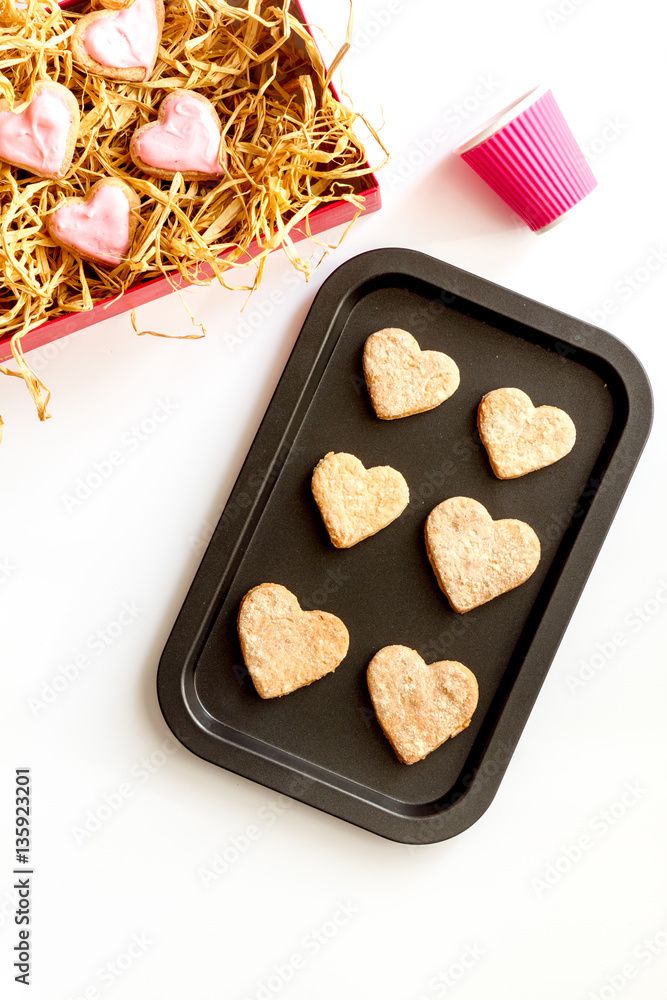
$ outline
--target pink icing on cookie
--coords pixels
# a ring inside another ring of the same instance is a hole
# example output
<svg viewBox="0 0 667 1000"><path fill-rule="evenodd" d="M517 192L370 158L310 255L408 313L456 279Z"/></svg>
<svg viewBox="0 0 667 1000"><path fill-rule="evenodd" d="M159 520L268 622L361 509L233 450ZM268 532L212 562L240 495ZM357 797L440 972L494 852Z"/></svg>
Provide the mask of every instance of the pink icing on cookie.
<svg viewBox="0 0 667 1000"><path fill-rule="evenodd" d="M220 143L220 131L206 106L196 99L178 95L165 103L163 121L142 132L136 139L135 148L140 160L152 167L162 170L204 173L219 177L223 172L218 162L218 151Z"/></svg>
<svg viewBox="0 0 667 1000"><path fill-rule="evenodd" d="M61 241L69 244L87 255L108 263L119 264L129 248L129 226L130 208L127 198L121 189L109 184L99 188L88 201L70 202L53 212L51 219L51 227L54 234Z"/></svg>
<svg viewBox="0 0 667 1000"><path fill-rule="evenodd" d="M158 24L156 8L154 0L135 0L132 6L112 16L95 19L83 33L82 44L89 57L104 66L120 69L143 67L147 77L153 62L158 40Z"/></svg>
<svg viewBox="0 0 667 1000"><path fill-rule="evenodd" d="M0 112L0 158L24 165L45 174L63 176L61 169L67 149L68 134L72 124L72 113L66 101L59 93L44 87L36 94L28 107L19 114L8 111Z"/></svg>

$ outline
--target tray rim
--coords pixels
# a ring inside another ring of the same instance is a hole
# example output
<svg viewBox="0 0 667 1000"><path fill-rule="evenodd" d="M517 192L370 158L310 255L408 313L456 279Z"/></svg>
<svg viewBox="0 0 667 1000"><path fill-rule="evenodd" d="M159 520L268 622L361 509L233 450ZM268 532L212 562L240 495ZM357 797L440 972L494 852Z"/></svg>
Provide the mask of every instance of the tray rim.
<svg viewBox="0 0 667 1000"><path fill-rule="evenodd" d="M651 386L640 361L627 346L608 332L419 251L402 248L384 248L365 252L344 262L324 282L315 297L162 653L157 674L157 690L160 707L172 734L195 755L386 838L409 844L435 843L457 835L478 820L492 802L649 435L653 414ZM478 760L477 771L463 776L464 789L455 801L440 810L435 802L397 812L398 802L388 797L384 804L363 799L364 786L337 775L335 784L322 779L329 771L271 746L269 758L257 750L263 743L213 719L196 697L194 668L224 596L218 568L240 558L289 450L288 442L297 432L310 401L309 386L317 384L344 327L338 313L354 308L364 287L376 280L386 285L388 276L403 276L439 288L549 337L568 347L597 357L612 370L626 395L628 408L624 426L581 523L492 732ZM240 534L224 517L250 490L254 498ZM213 592L208 576L219 577ZM572 339L582 334L585 348Z"/></svg>

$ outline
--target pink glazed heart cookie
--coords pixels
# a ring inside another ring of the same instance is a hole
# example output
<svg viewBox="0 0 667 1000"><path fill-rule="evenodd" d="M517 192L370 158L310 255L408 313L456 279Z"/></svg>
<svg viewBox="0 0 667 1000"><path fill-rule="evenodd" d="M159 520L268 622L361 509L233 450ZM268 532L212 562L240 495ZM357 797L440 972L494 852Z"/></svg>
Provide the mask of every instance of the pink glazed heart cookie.
<svg viewBox="0 0 667 1000"><path fill-rule="evenodd" d="M70 167L79 129L80 117L78 104L73 94L64 86L48 81L36 83L31 101L22 111L14 112L6 100L0 100L0 159L38 176L59 179L65 177Z"/></svg>
<svg viewBox="0 0 667 1000"><path fill-rule="evenodd" d="M79 19L70 40L70 47L73 59L89 73L123 82L142 82L149 79L156 59L164 25L164 0L135 0L132 4L118 11L110 10L100 10L85 15Z"/></svg>
<svg viewBox="0 0 667 1000"><path fill-rule="evenodd" d="M126 257L134 236L137 223L136 213L140 205L140 199L134 190L120 180L109 178L97 182L84 198L66 198L46 219L47 230L53 241L71 252L74 256L100 264L115 267Z"/></svg>
<svg viewBox="0 0 667 1000"><path fill-rule="evenodd" d="M130 154L135 165L147 174L169 180L179 171L186 180L209 180L221 177L225 170L226 158L223 150L221 166L219 159L221 136L220 119L211 102L201 95L192 91L175 90L164 99L159 108L157 122L145 125L135 132L130 143Z"/></svg>

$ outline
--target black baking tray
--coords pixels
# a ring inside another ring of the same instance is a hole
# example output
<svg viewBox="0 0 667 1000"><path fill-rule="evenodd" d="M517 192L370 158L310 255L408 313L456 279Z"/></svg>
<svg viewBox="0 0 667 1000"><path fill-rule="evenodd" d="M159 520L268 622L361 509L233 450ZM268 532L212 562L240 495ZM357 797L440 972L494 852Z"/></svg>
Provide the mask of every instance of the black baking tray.
<svg viewBox="0 0 667 1000"><path fill-rule="evenodd" d="M161 657L157 691L164 717L177 739L198 756L390 839L414 844L438 842L461 832L481 816L495 794L647 438L652 418L651 387L637 358L612 335L426 255L406 249L382 249L363 254L340 266L318 292ZM494 518L514 517L529 522L541 540L543 558L526 584L462 616L451 610L428 563L423 540L424 521L434 505L455 494L481 500ZM413 647L429 662L447 658L464 662L477 676L481 697L470 727L417 764L401 765L375 719L365 681L366 666L377 650L392 643ZM283 584L297 596L304 610L322 609L341 617L350 632L349 653L336 672L281 699L259 699L241 657L235 622L243 594L263 581ZM351 451L368 467L387 463L403 473L412 492L409 507L393 524L348 551L332 547L309 489L313 467L328 451ZM523 388L536 404L558 405L572 416L578 432L574 450L557 464L509 482L495 479L476 431L476 408L484 393L504 385ZM375 417L363 382L362 351L368 335L387 326L410 330L423 348L449 353L461 368L461 387L434 411L385 422Z"/></svg>

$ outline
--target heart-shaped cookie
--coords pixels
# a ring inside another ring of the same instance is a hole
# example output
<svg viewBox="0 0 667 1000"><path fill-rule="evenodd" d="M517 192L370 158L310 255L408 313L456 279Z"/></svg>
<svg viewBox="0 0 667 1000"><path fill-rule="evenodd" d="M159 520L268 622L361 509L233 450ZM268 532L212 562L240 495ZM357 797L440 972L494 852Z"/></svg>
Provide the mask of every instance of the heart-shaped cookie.
<svg viewBox="0 0 667 1000"><path fill-rule="evenodd" d="M49 81L42 81L35 85L32 98L22 111L14 112L6 100L0 100L0 159L42 177L55 178L64 178L70 168L80 123L79 108L75 97L65 86Z"/></svg>
<svg viewBox="0 0 667 1000"><path fill-rule="evenodd" d="M74 197L65 199L46 219L47 230L53 240L79 258L114 267L121 263L128 253L137 224L137 211L140 205L140 198L133 189L123 182L114 178L105 178L93 185L85 198Z"/></svg>
<svg viewBox="0 0 667 1000"><path fill-rule="evenodd" d="M365 378L372 404L378 417L382 419L395 419L405 417L435 408L452 395L459 386L460 377L457 365L447 354L434 351L421 351L417 341L409 332L399 329L388 328L372 334L366 341L363 356L363 365Z"/></svg>
<svg viewBox="0 0 667 1000"><path fill-rule="evenodd" d="M518 388L500 388L485 395L478 406L478 430L494 473L499 480L516 478L554 463L569 453L574 445L576 437L575 425L567 413L558 407L544 405L536 408L527 394Z"/></svg>
<svg viewBox="0 0 667 1000"><path fill-rule="evenodd" d="M457 661L441 661L427 665L416 651L401 645L384 647L372 658L367 671L367 683L378 721L401 763L411 764L421 760L451 737L455 736L468 726L478 703L478 685L473 672Z"/></svg>
<svg viewBox="0 0 667 1000"><path fill-rule="evenodd" d="M120 10L98 10L85 15L78 20L70 40L70 47L73 59L89 73L111 79L127 82L141 82L149 79L156 59L164 25L164 0L135 0L132 4Z"/></svg>
<svg viewBox="0 0 667 1000"><path fill-rule="evenodd" d="M220 119L211 102L201 95L192 91L175 90L163 100L158 110L158 121L141 127L133 135L130 144L130 154L135 164L147 174L167 179L173 178L176 172L180 172L185 180L210 180L223 176L226 159L223 152L223 166L219 162L221 131Z"/></svg>
<svg viewBox="0 0 667 1000"><path fill-rule="evenodd" d="M347 653L349 642L348 632L342 621L332 614L321 611L302 611L295 595L281 585L265 583L250 590L242 600L238 617L238 632L244 660L259 695L265 699L283 696L311 683L334 671Z"/></svg>
<svg viewBox="0 0 667 1000"><path fill-rule="evenodd" d="M524 583L536 569L540 559L541 549L538 537L527 523L513 519L493 520L484 506L476 500L465 497L453 497L443 502L431 511L426 521L425 534L427 553L439 585L454 611L464 613Z"/></svg>
<svg viewBox="0 0 667 1000"><path fill-rule="evenodd" d="M351 454L330 452L317 464L312 477L312 491L333 545L338 548L348 548L376 533L396 519L409 503L409 490L403 475L389 466L382 466L366 469L360 460Z"/></svg>

